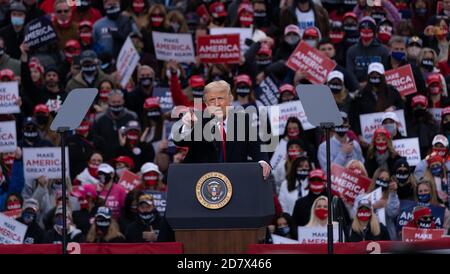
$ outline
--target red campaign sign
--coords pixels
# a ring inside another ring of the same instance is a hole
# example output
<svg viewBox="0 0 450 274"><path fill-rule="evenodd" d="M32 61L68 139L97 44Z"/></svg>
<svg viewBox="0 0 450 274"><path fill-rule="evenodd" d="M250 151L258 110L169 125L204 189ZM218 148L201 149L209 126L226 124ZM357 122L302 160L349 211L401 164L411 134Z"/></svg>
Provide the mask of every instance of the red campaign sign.
<svg viewBox="0 0 450 274"><path fill-rule="evenodd" d="M313 48L303 41L302 40L289 58L286 64L288 67L294 71L300 70L305 72L309 81L313 84L321 84L325 83L328 75L335 67L336 63L316 49Z"/></svg>
<svg viewBox="0 0 450 274"><path fill-rule="evenodd" d="M443 3L442 1L438 1L436 7L436 14L441 14L443 9Z"/></svg>
<svg viewBox="0 0 450 274"><path fill-rule="evenodd" d="M132 190L136 188L140 183L140 179L139 176L127 170L122 174L122 175L119 180L119 184L124 187L127 192L127 193Z"/></svg>
<svg viewBox="0 0 450 274"><path fill-rule="evenodd" d="M341 166L336 164L332 164L331 169L331 183L332 191L333 195L339 196L345 203L349 205L353 205L355 198L361 194L365 193L369 187L371 183L370 178L363 176L357 174Z"/></svg>
<svg viewBox="0 0 450 274"><path fill-rule="evenodd" d="M197 46L197 54L201 62L206 63L240 63L240 45L239 34L225 34L223 35L207 35L198 37Z"/></svg>
<svg viewBox="0 0 450 274"><path fill-rule="evenodd" d="M406 96L417 92L414 76L410 65L406 65L395 69L389 70L385 72L386 82L396 88L402 96Z"/></svg>
<svg viewBox="0 0 450 274"><path fill-rule="evenodd" d="M412 242L428 240L432 240L439 239L443 237L445 233L445 229L424 229L409 227L403 227L402 232L402 241L407 242Z"/></svg>
<svg viewBox="0 0 450 274"><path fill-rule="evenodd" d="M16 219L21 216L22 212L22 209L18 208L20 209L15 209L3 212L2 213L7 216L11 218Z"/></svg>

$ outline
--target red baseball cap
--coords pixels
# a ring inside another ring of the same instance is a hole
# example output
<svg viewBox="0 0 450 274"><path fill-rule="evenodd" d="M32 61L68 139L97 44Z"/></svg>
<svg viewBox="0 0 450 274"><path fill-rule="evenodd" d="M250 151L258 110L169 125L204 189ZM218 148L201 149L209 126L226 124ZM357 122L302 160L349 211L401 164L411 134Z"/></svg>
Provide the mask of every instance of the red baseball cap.
<svg viewBox="0 0 450 274"><path fill-rule="evenodd" d="M389 139L391 139L391 136L389 131L384 128L386 127L382 127L382 126L378 128L374 131L373 138L374 141L378 136L378 135L382 134L386 136Z"/></svg>
<svg viewBox="0 0 450 274"><path fill-rule="evenodd" d="M227 16L227 12L225 8L225 5L221 2L215 2L210 5L209 10L209 11L213 18L225 17Z"/></svg>
<svg viewBox="0 0 450 274"><path fill-rule="evenodd" d="M415 208L413 213L414 219L415 220L417 221L420 217L427 216L431 216L432 214L431 209L428 207L422 207L417 209L416 210Z"/></svg>
<svg viewBox="0 0 450 274"><path fill-rule="evenodd" d="M50 112L48 106L44 104L39 104L34 107L33 114L40 113L49 114Z"/></svg>
<svg viewBox="0 0 450 274"><path fill-rule="evenodd" d="M114 161L114 163L123 163L127 165L130 169L133 169L134 167L134 163L133 159L129 158L131 157L125 156L121 156L117 157Z"/></svg>
<svg viewBox="0 0 450 274"><path fill-rule="evenodd" d="M294 24L289 24L291 25L286 26L284 30L284 34L285 36L289 33L295 33L300 36L301 36L301 34L300 30L298 26Z"/></svg>
<svg viewBox="0 0 450 274"><path fill-rule="evenodd" d="M193 88L203 88L205 86L205 82L203 78L199 75L194 75L189 78L189 85Z"/></svg>
<svg viewBox="0 0 450 274"><path fill-rule="evenodd" d="M283 85L279 88L279 90L280 94L284 92L289 92L295 96L296 94L294 86L293 86L289 84L285 84Z"/></svg>
<svg viewBox="0 0 450 274"><path fill-rule="evenodd" d="M4 79L2 78L7 77L9 81L13 81L15 77L15 73L12 70L8 69L4 69L0 70L0 79Z"/></svg>
<svg viewBox="0 0 450 274"><path fill-rule="evenodd" d="M316 178L318 178L324 181L326 180L326 176L323 170L319 169L316 169L312 170L309 174L309 179Z"/></svg>
<svg viewBox="0 0 450 274"><path fill-rule="evenodd" d="M244 83L250 86L252 85L252 81L250 77L248 76L250 75L244 74L239 74L239 75L235 77L235 83L236 85L240 83Z"/></svg>
<svg viewBox="0 0 450 274"><path fill-rule="evenodd" d="M418 105L421 105L425 107L428 107L428 101L426 97L422 95L417 95L412 98L412 107L414 107Z"/></svg>
<svg viewBox="0 0 450 274"><path fill-rule="evenodd" d="M146 99L144 103L144 109L160 108L159 98L157 97L150 97Z"/></svg>
<svg viewBox="0 0 450 274"><path fill-rule="evenodd" d="M356 14L352 12L348 12L344 14L343 19L344 20L349 17L351 18L355 18L353 19L358 20L358 18Z"/></svg>
<svg viewBox="0 0 450 274"><path fill-rule="evenodd" d="M308 36L306 37L320 38L320 34L318 29L315 27L309 27L307 28L306 28L303 34L303 38L304 37Z"/></svg>
<svg viewBox="0 0 450 274"><path fill-rule="evenodd" d="M429 74L426 80L426 82L427 86L428 86L434 83L438 83L441 87L442 84L440 75L437 73L433 73Z"/></svg>

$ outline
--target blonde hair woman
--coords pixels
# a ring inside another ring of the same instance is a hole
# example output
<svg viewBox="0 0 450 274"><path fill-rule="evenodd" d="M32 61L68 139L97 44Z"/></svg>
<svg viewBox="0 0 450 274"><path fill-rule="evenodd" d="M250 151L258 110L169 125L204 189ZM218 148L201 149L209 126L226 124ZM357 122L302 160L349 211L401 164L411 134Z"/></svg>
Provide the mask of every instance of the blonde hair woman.
<svg viewBox="0 0 450 274"><path fill-rule="evenodd" d="M328 200L326 196L319 196L314 202L311 208L311 216L309 221L306 227L325 227L327 226L328 214Z"/></svg>
<svg viewBox="0 0 450 274"><path fill-rule="evenodd" d="M372 241L377 241L390 240L389 235L384 225L380 223L377 217L374 213L373 208L369 200L363 198L358 204L357 208L357 212L352 224L351 227L348 240L349 242Z"/></svg>
<svg viewBox="0 0 450 274"><path fill-rule="evenodd" d="M176 10L171 10L166 16L164 25L167 30L171 30L171 32L178 33L188 33L189 29L184 16L180 11Z"/></svg>
<svg viewBox="0 0 450 274"><path fill-rule="evenodd" d="M110 209L106 207L99 207L95 216L95 220L90 229L85 240L89 243L116 243L125 242L125 238L120 231L118 223L112 218L112 213Z"/></svg>
<svg viewBox="0 0 450 274"><path fill-rule="evenodd" d="M445 159L437 154L438 153L434 152L425 158L426 162L427 160L428 166L425 171L423 179L424 179L433 183L437 197L441 200L438 202L445 202L448 200L448 196L444 188L448 183L447 175L448 173L445 163Z"/></svg>
<svg viewBox="0 0 450 274"><path fill-rule="evenodd" d="M361 176L365 176L368 177L368 174L366 169L364 165L361 161L353 159L354 160L349 161L345 167L348 169Z"/></svg>
<svg viewBox="0 0 450 274"><path fill-rule="evenodd" d="M381 167L389 170L393 170L394 163L400 158L401 158L395 150L393 145L391 136L389 132L384 127L380 127L375 130L372 140L367 152L366 168L369 176L372 176L375 170Z"/></svg>

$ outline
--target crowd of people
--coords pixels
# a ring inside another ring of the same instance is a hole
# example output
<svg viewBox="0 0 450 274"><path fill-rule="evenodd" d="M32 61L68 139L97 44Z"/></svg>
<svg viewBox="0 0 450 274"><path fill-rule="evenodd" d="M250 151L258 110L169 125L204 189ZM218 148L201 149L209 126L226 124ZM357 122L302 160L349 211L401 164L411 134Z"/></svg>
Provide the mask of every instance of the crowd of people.
<svg viewBox="0 0 450 274"><path fill-rule="evenodd" d="M346 241L379 240L401 240L398 222L403 204L414 204L413 217L405 226L424 228L450 228L449 197L449 176L450 101L448 95L450 76L449 44L450 0L167 0L83 0L77 1L55 0L0 1L0 82L19 82L18 113L0 115L0 121L15 121L18 141L16 151L0 153L0 212L22 209L17 219L28 226L24 243L59 243L62 235L62 181L44 176L29 181L24 177L23 148L57 147L61 144L58 134L50 130L50 125L68 94L76 88L97 88L99 94L80 126L67 137L70 167L67 220L69 242L139 242L174 241L174 235L163 213L158 211L150 191L167 192L169 164L183 163L190 149L174 145L168 133L175 118L163 110L162 103L154 92L158 88L168 88L174 106L194 107L193 99L204 97L203 88L210 82L223 80L230 84L235 106L262 106L256 91L267 76L278 86L278 104L299 101L295 87L299 84L311 84L306 71L292 71L285 63L302 40L335 62L337 66L328 75L325 83L330 89L345 123L333 129L331 140L331 161L371 180L368 192L382 188L382 198L376 202L359 198L353 206L338 200ZM287 141L286 158L272 170L269 180L274 184L275 217L267 232L298 240L297 226L326 227L328 213L326 181L326 150L323 131L319 128L305 130L298 117L290 117L280 138ZM198 37L209 34L211 29L224 27L247 28L255 35L244 43L248 46L237 64L204 64L197 58L195 63L157 60L152 32L191 34L195 45ZM36 48L24 42L25 28L30 21L47 16L59 39ZM140 57L139 64L126 86L122 88L116 69L117 56L129 36ZM387 82L384 72L410 64L417 91L405 96ZM414 167L394 149L393 140L418 137L421 161ZM383 112L382 123L368 143L361 126L359 115ZM140 177L138 187L129 191L116 182L127 169ZM403 110L405 125L401 126L396 110ZM386 219L381 221L375 212L385 208ZM430 109L441 109L441 115L433 115ZM437 223L437 211L444 213Z"/></svg>

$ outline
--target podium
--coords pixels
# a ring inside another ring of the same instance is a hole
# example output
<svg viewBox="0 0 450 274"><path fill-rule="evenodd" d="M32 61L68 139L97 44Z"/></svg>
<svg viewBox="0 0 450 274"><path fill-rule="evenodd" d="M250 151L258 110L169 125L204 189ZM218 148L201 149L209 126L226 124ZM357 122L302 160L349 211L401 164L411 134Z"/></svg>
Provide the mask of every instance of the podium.
<svg viewBox="0 0 450 274"><path fill-rule="evenodd" d="M274 208L271 183L263 181L261 166L257 163L207 163L203 164L174 164L169 167L166 218L175 233L175 240L183 243L184 252L190 254L198 253L203 254L232 254L245 253L249 244L262 243L265 239L266 227L272 220L274 213Z"/></svg>

